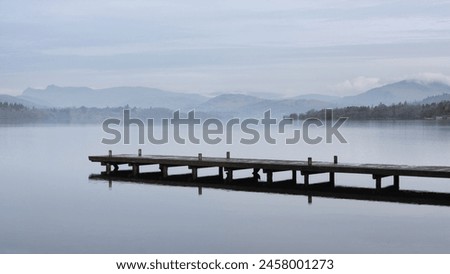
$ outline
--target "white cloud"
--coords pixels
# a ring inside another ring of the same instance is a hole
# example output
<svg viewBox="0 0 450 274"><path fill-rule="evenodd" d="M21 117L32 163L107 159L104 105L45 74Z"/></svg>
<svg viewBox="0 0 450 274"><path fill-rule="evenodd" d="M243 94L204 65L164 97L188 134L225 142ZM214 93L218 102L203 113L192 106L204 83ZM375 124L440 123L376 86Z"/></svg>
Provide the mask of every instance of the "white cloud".
<svg viewBox="0 0 450 274"><path fill-rule="evenodd" d="M356 93L363 92L368 90L382 85L383 84L380 79L375 77L370 77L360 76L352 79L346 80L331 87L331 88L335 93L337 95L351 95Z"/></svg>
<svg viewBox="0 0 450 274"><path fill-rule="evenodd" d="M426 73L422 73L416 74L408 78L412 80L421 81L426 83L435 82L440 82L445 84L450 85L450 76L441 73L425 72Z"/></svg>

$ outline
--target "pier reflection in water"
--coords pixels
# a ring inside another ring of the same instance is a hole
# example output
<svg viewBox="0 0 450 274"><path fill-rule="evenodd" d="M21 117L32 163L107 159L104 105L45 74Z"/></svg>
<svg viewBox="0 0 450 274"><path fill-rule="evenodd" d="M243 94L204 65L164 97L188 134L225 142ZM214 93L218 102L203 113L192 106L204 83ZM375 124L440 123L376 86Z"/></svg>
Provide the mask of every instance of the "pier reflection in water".
<svg viewBox="0 0 450 274"><path fill-rule="evenodd" d="M203 195L206 188L238 191L308 196L308 204L313 204L313 197L370 201L387 202L409 204L445 206L450 206L450 193L397 189L391 186L380 189L382 190L361 187L339 186L332 186L328 182L312 184L307 186L300 184L293 185L291 180L281 181L271 184L256 181L252 178L247 178L237 179L230 183L224 183L215 176L200 177L196 182L186 180L191 174L184 174L172 176L166 179L158 178L158 172L143 174L145 175L139 178L128 176L126 172L113 175L99 174L93 174L88 178L92 181L102 181L107 182L110 189L112 189L114 183L121 183L159 185L196 188L198 189L198 195Z"/></svg>

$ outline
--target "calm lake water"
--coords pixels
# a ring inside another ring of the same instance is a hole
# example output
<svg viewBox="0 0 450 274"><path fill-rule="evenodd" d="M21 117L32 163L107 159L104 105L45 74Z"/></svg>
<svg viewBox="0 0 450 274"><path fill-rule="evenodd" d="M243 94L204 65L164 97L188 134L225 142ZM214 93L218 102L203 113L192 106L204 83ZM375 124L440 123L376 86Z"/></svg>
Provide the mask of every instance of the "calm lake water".
<svg viewBox="0 0 450 274"><path fill-rule="evenodd" d="M392 163L422 165L450 165L450 123L431 121L414 122L376 122L346 124L343 133L349 144L340 143L312 145L301 143L294 145L259 143L255 145L175 145L101 145L101 137L109 137L97 126L0 126L0 253L450 253L450 207L347 200L314 197L310 205L306 196L299 196L231 191L203 188L203 195L198 195L197 188L113 182L111 189L106 182L89 180L89 175L98 173L104 169L97 163L88 162L87 155L106 154L110 148L115 153L136 153L138 148L142 148L144 154L166 154L197 155L200 151L205 156L224 156L227 150L234 157L288 159L332 160L333 155L339 155L340 162ZM450 192L450 179L401 178L401 188ZM337 174L335 182L339 185L374 187L371 176ZM275 179L287 178L287 174L276 174ZM312 176L312 181L320 181L321 175Z"/></svg>

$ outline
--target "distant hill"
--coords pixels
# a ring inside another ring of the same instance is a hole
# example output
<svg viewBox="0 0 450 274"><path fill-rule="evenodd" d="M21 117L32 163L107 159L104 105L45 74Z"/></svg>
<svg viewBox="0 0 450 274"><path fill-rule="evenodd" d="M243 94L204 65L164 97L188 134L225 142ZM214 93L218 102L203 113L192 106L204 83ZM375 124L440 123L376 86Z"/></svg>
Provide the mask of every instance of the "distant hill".
<svg viewBox="0 0 450 274"><path fill-rule="evenodd" d="M330 103L317 100L295 99L294 98L277 100L271 99L263 99L253 96L238 94L223 94L210 99L197 107L196 109L200 111L209 113L220 114L223 116L254 116L256 115L261 116L266 111L270 109L273 115L283 115L289 111L298 112L310 110L311 108L319 109L330 106Z"/></svg>
<svg viewBox="0 0 450 274"><path fill-rule="evenodd" d="M36 89L28 88L17 98L48 107L118 107L128 105L134 107L140 107L144 108L153 107L159 107L173 109L185 109L192 108L207 100L207 97L196 94L189 94L166 91L158 89L142 87L119 87L100 89L93 89L85 87L62 87L51 85L44 89Z"/></svg>
<svg viewBox="0 0 450 274"><path fill-rule="evenodd" d="M382 103L386 105L396 104L401 102L418 103L431 103L450 99L450 86L440 82L425 82L410 80L405 80L389 84L352 96L341 97L318 94L307 94L288 98L272 96L263 98L259 96L240 94L221 94L211 98L197 94L190 94L143 87L117 87L101 89L94 89L86 87L62 87L51 85L44 89L28 88L19 96L0 95L0 102L16 103L31 107L54 108L81 107L121 107L125 106L141 108L164 108L174 110L188 111L192 109L218 117L243 116L259 116L270 108L273 114L278 116L293 113L300 113L315 109L355 106L376 106Z"/></svg>
<svg viewBox="0 0 450 274"><path fill-rule="evenodd" d="M40 105L31 102L27 100L16 97L15 96L5 95L0 94L0 102L14 104L19 104L23 105L27 107L37 107Z"/></svg>
<svg viewBox="0 0 450 274"><path fill-rule="evenodd" d="M242 114L247 114L253 112L249 107L251 105L266 101L272 101L267 99L262 99L254 96L239 94L223 94L212 98L196 107L196 110L199 111L217 114L221 114L226 116Z"/></svg>
<svg viewBox="0 0 450 274"><path fill-rule="evenodd" d="M319 94L304 94L306 95L301 95L293 97L292 99L308 100L312 100L326 102L330 102L334 103L340 100L342 98L338 96L325 95Z"/></svg>
<svg viewBox="0 0 450 274"><path fill-rule="evenodd" d="M439 82L431 82L427 83L419 81L407 80L398 82L375 88L354 96L343 97L339 102L339 106L368 106L377 105L381 103L388 105L401 102L416 102L421 101L428 97L444 93L450 93L450 86Z"/></svg>
<svg viewBox="0 0 450 274"><path fill-rule="evenodd" d="M406 102L413 103L420 103L431 95L436 102L449 100L450 95L441 95L444 93L450 94L450 86L439 82L425 82L410 80L405 80L399 82L388 84L377 88L371 89L358 95L342 97L317 94L309 94L283 99L263 99L253 96L238 94L225 94L217 96L201 104L197 109L207 112L220 113L227 115L234 115L247 116L260 115L266 110L271 109L274 115L305 112L312 109L317 109L353 106L376 106L381 103L387 105ZM424 103L431 103L430 99Z"/></svg>
<svg viewBox="0 0 450 274"><path fill-rule="evenodd" d="M284 99L282 100L273 100L270 102L264 101L266 102L260 102L250 106L249 105L249 109L253 110L253 114L258 114L260 115L267 110L270 109L274 116L282 116L287 113L296 112L294 111L300 112L304 112L313 109L319 109L332 107L334 105L327 102L317 100L295 99Z"/></svg>

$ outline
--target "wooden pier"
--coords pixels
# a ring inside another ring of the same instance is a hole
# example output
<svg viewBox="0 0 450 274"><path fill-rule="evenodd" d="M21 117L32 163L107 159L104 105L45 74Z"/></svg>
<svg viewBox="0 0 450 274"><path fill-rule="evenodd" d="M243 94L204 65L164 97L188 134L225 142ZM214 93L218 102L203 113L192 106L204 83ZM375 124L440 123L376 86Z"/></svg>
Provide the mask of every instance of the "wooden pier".
<svg viewBox="0 0 450 274"><path fill-rule="evenodd" d="M238 182L233 176L234 171L241 170L249 170L250 177L255 182L260 182L260 172L265 173L267 177L263 184L276 184L273 179L273 174L277 172L292 172L291 179L287 181L288 185L311 188L310 176L317 174L328 174L327 187L335 188L335 173L367 174L372 176L376 192L382 190L382 178L392 177L392 184L387 187L391 190L399 190L401 176L437 178L450 178L450 166L420 166L375 164L360 164L338 163L338 157L334 156L333 161L329 162L314 161L310 158L303 161L233 158L228 151L224 157L204 157L200 152L196 157L186 156L143 155L140 149L136 155L126 154L113 155L110 150L108 155L96 156L89 156L89 161L98 162L107 168L104 174L108 176L126 173L130 177L139 178L143 176L140 171L140 166L153 165L158 165L159 169L157 173L159 179L172 179L176 177L187 182L196 182L202 179L198 175L198 169L209 168L217 168L217 173L214 180L227 184ZM184 176L176 175L172 177L169 171L172 167L188 166L190 173ZM302 174L304 183L298 185L297 174ZM124 165L132 168L124 171L118 168Z"/></svg>

